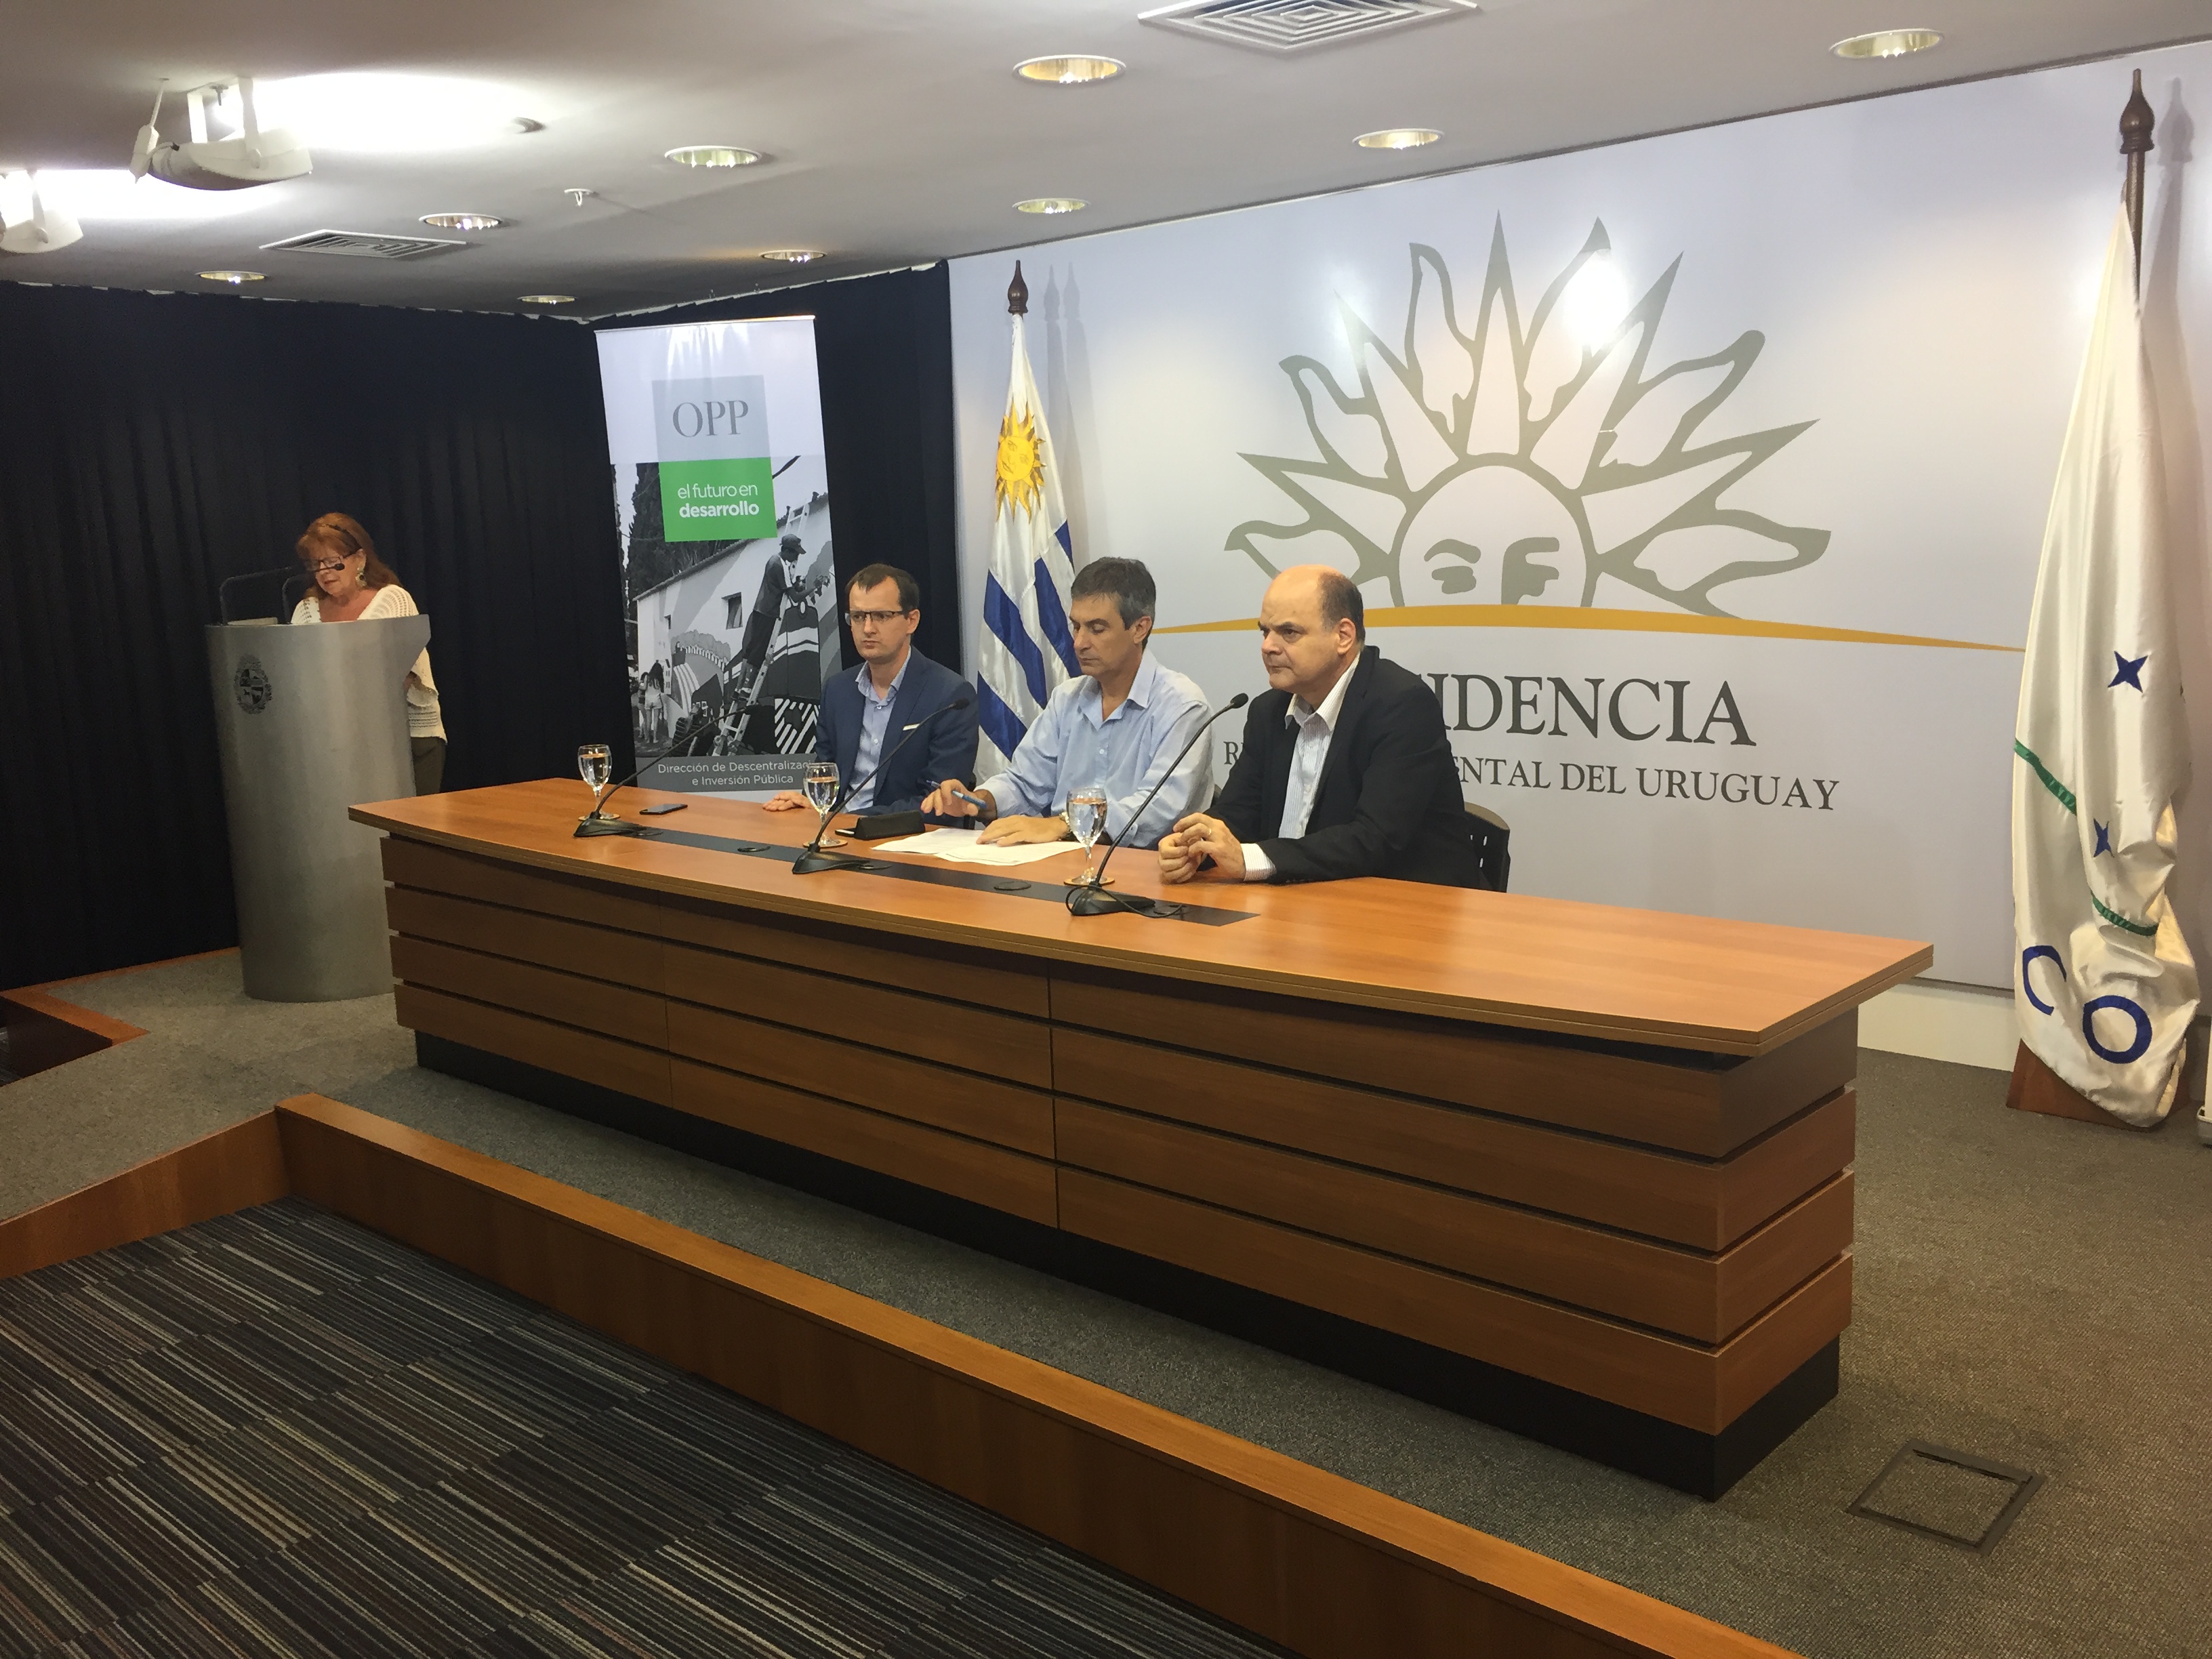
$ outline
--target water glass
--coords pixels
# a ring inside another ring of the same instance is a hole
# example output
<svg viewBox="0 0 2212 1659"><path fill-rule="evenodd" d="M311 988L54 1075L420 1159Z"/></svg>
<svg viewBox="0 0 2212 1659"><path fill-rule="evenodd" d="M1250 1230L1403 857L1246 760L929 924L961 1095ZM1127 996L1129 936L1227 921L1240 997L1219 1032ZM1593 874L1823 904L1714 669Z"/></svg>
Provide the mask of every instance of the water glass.
<svg viewBox="0 0 2212 1659"><path fill-rule="evenodd" d="M603 743L580 744L577 753L579 774L593 793L595 805L599 792L605 787L611 775L611 758L610 746Z"/></svg>
<svg viewBox="0 0 2212 1659"><path fill-rule="evenodd" d="M817 761L810 763L805 776L804 789L807 799L817 812L821 833L816 845L831 847L844 845L843 839L827 834L828 820L840 793L840 770L834 762Z"/></svg>
<svg viewBox="0 0 2212 1659"><path fill-rule="evenodd" d="M1077 884L1096 885L1100 878L1091 865L1096 844L1106 827L1107 798L1103 786L1094 785L1072 792L1066 804L1066 819L1075 836L1084 848L1086 854L1085 870L1073 880Z"/></svg>

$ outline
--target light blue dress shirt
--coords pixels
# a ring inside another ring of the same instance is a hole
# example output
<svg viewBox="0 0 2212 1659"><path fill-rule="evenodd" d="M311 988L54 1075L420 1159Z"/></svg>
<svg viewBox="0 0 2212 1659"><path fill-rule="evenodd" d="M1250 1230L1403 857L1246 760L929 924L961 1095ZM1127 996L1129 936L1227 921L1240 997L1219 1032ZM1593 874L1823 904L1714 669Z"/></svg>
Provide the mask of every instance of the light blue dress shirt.
<svg viewBox="0 0 2212 1659"><path fill-rule="evenodd" d="M1101 720L1102 696L1097 680L1081 675L1059 685L1027 732L1006 769L982 782L1002 815L1043 815L1060 812L1073 790L1103 782L1108 799L1106 836L1116 844L1152 848L1178 819L1211 799L1211 745L1200 743L1163 787L1140 822L1131 823L1136 810L1207 714L1204 693L1192 679L1146 655L1127 697L1110 716Z"/></svg>
<svg viewBox="0 0 2212 1659"><path fill-rule="evenodd" d="M864 663L857 672L856 683L862 697L861 725L854 757L855 775L867 780L848 802L846 811L867 811L874 804L877 780L869 775L882 757L893 707L913 657L910 647L888 690L880 696L876 693L870 665Z"/></svg>

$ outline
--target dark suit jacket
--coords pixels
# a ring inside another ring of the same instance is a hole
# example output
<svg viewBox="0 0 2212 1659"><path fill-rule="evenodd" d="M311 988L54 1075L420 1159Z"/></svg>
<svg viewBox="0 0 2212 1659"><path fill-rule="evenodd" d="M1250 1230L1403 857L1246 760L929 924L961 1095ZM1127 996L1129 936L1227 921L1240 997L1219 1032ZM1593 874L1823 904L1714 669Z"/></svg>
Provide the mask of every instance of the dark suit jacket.
<svg viewBox="0 0 2212 1659"><path fill-rule="evenodd" d="M1429 685L1366 646L1345 696L1303 837L1285 840L1279 836L1297 731L1285 723L1291 694L1273 689L1254 700L1247 718L1243 750L1212 811L1244 842L1256 842L1275 864L1277 882L1295 882L1376 875L1460 887L1504 887L1485 870L1479 841L1485 828L1466 812L1441 704Z"/></svg>
<svg viewBox="0 0 2212 1659"><path fill-rule="evenodd" d="M891 711L881 751L886 757L908 735L903 728L965 694L970 698L969 707L943 716L901 750L878 777L871 812L911 811L937 782L955 777L973 787L978 738L978 714L972 685L911 647L909 660ZM837 763L842 781L854 781L865 705L854 668L840 670L822 689L816 757Z"/></svg>

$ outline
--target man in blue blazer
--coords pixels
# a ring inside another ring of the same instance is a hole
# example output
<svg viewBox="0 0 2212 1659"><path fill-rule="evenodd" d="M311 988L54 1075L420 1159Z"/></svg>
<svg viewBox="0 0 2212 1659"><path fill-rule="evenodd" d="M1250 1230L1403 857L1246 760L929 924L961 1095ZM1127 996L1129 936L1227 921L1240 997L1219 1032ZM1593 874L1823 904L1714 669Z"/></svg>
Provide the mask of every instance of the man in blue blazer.
<svg viewBox="0 0 2212 1659"><path fill-rule="evenodd" d="M957 777L973 786L978 738L978 715L972 685L914 648L910 641L920 623L920 590L913 575L889 564L873 563L857 572L848 586L846 619L862 666L854 673L836 673L823 685L817 727L816 758L836 762L842 781L860 780L896 750L880 775L861 782L845 810L876 813L913 811L939 780ZM904 747L898 746L912 726L963 696L969 706L943 716ZM803 794L787 790L763 805L778 811L809 805Z"/></svg>

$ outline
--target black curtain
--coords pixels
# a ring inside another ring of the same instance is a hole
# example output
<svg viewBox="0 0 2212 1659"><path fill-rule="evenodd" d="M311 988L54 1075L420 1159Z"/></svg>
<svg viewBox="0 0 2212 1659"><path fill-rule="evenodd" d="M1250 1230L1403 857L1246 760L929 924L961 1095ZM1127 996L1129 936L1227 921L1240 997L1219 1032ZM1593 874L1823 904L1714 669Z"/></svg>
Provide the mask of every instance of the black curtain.
<svg viewBox="0 0 2212 1659"><path fill-rule="evenodd" d="M915 642L929 657L957 669L962 659L957 548L955 525L955 453L949 270L942 262L927 268L818 283L600 321L602 330L807 314L814 316L836 566L841 586L862 567L878 561L904 568L918 579L923 592L923 616Z"/></svg>
<svg viewBox="0 0 2212 1659"><path fill-rule="evenodd" d="M629 744L617 532L593 335L572 322L0 283L0 857L5 863L0 986L13 986L217 948L236 940L204 637L222 577L290 562L295 536L319 513L344 510L362 521L434 625L431 649L450 738L448 789L570 773L580 740Z"/></svg>

